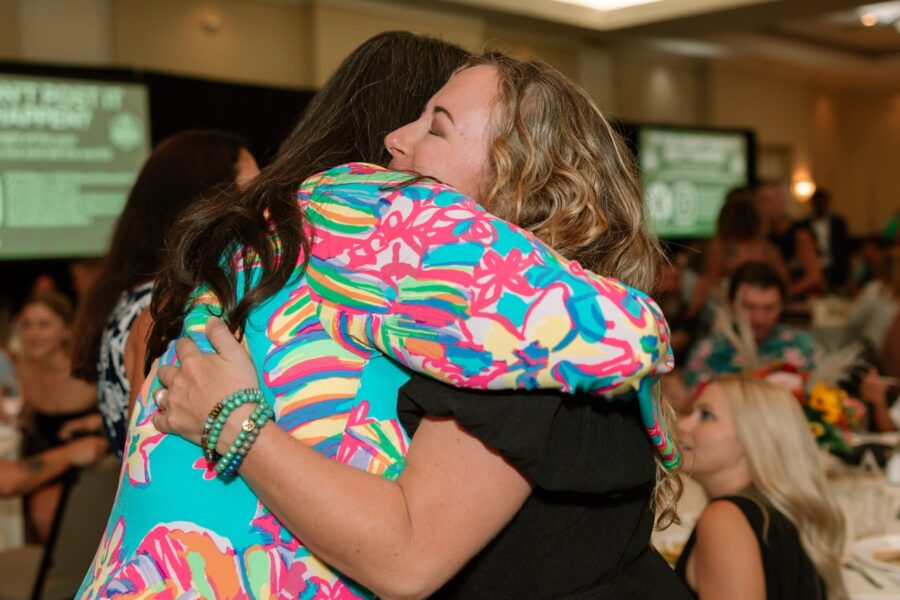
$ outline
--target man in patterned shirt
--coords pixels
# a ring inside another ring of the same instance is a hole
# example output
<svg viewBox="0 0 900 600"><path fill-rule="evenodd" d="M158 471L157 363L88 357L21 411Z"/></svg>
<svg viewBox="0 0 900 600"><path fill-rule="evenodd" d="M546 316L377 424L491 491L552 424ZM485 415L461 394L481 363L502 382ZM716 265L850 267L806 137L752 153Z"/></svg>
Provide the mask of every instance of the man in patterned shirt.
<svg viewBox="0 0 900 600"><path fill-rule="evenodd" d="M722 332L715 332L697 342L688 359L685 375L685 382L691 391L695 392L701 384L712 380L721 374L738 372L756 367L764 367L775 363L790 364L799 371L812 370L820 356L820 350L811 334L779 322L786 297L786 284L769 264L749 261L737 269L729 285L728 298L733 311L743 311L751 327L756 345L756 365L748 364L748 360Z"/></svg>

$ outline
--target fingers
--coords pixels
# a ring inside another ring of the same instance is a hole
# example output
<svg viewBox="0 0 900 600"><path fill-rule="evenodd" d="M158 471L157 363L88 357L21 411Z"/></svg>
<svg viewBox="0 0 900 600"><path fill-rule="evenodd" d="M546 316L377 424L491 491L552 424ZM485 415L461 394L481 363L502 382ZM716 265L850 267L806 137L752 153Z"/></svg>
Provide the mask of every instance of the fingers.
<svg viewBox="0 0 900 600"><path fill-rule="evenodd" d="M179 367L165 365L160 367L158 370L157 375L162 385L167 388L171 388L175 377L179 370Z"/></svg>
<svg viewBox="0 0 900 600"><path fill-rule="evenodd" d="M244 353L243 348L223 321L217 318L213 317L206 322L206 333L210 342L218 354L226 358L241 357Z"/></svg>
<svg viewBox="0 0 900 600"><path fill-rule="evenodd" d="M172 429L169 422L168 417L165 413L157 411L152 417L151 420L155 428L159 431L163 433L170 433Z"/></svg>
<svg viewBox="0 0 900 600"><path fill-rule="evenodd" d="M176 352L179 360L183 361L197 355L201 355L202 353L197 345L187 335L179 339L176 343Z"/></svg>

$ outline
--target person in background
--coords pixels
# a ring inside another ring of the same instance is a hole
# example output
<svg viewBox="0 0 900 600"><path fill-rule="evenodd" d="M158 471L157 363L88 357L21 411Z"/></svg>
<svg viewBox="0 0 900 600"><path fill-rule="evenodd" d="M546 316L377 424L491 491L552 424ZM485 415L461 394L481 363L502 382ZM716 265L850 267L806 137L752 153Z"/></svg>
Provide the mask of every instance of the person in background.
<svg viewBox="0 0 900 600"><path fill-rule="evenodd" d="M900 314L900 252L885 252L880 255L879 263L875 271L875 277L865 285L856 297L850 307L848 317L850 327L861 335L871 347L887 374L893 377L900 377L900 344L894 324Z"/></svg>
<svg viewBox="0 0 900 600"><path fill-rule="evenodd" d="M779 275L769 264L758 262L747 262L736 270L728 287L728 299L733 314L743 313L751 329L756 351L754 357L758 364L748 364L748 359L733 342L728 332L715 331L695 344L686 363L685 382L693 395L701 384L715 379L722 374L732 373L780 362L791 364L800 371L811 371L821 353L817 343L810 333L779 322L787 296L784 280Z"/></svg>
<svg viewBox="0 0 900 600"><path fill-rule="evenodd" d="M737 268L748 261L764 262L770 264L784 280L788 282L788 273L779 250L767 239L763 222L755 203L752 189L744 187L731 190L727 195L718 217L715 235L704 252L705 257L703 271L685 312L685 318L692 319L699 314L706 304L710 293L720 291L716 286L726 284Z"/></svg>
<svg viewBox="0 0 900 600"><path fill-rule="evenodd" d="M870 237L860 241L850 261L849 286L849 291L854 295L858 294L866 285L877 278L886 252L891 248L881 237Z"/></svg>
<svg viewBox="0 0 900 600"><path fill-rule="evenodd" d="M116 226L109 252L95 284L80 306L76 320L72 366L74 375L97 385L98 404L111 448L121 457L123 453L128 416L143 379L147 335L152 323L149 310L153 280L161 266L165 249L164 239L176 217L192 202L205 197L212 197L236 185L246 185L258 172L257 164L241 138L224 132L196 130L179 133L161 142L147 160L139 174Z"/></svg>
<svg viewBox="0 0 900 600"><path fill-rule="evenodd" d="M5 395L18 395L18 386L17 382L13 357L9 349L9 343L12 332L13 320L13 311L9 298L4 294L0 294L0 399Z"/></svg>
<svg viewBox="0 0 900 600"><path fill-rule="evenodd" d="M44 273L46 274L39 274L32 283L30 295L33 296L54 293L59 293L59 291L56 280L51 275Z"/></svg>
<svg viewBox="0 0 900 600"><path fill-rule="evenodd" d="M710 501L701 516L677 563L676 571L700 600L845 600L848 596L840 573L846 535L843 514L831 494L820 463L818 449L798 400L785 390L762 380L728 375L707 385L696 401L692 414L679 422L687 472L700 483Z"/></svg>
<svg viewBox="0 0 900 600"><path fill-rule="evenodd" d="M769 182L760 186L757 192L758 204L766 222L769 240L779 251L787 266L789 278L788 298L800 298L825 289L826 283L821 266L814 236L807 226L793 222L787 212L787 200L780 185L774 182Z"/></svg>
<svg viewBox="0 0 900 600"><path fill-rule="evenodd" d="M73 467L85 467L94 464L106 454L109 445L102 436L93 435L80 438L21 460L17 461L0 460L0 497L6 497L27 494L39 488L43 485L57 478Z"/></svg>
<svg viewBox="0 0 900 600"><path fill-rule="evenodd" d="M77 300L76 304L80 304L89 292L99 276L103 265L103 258L86 258L73 261L69 266L69 272L73 291Z"/></svg>
<svg viewBox="0 0 900 600"><path fill-rule="evenodd" d="M829 289L836 290L842 289L847 282L849 271L850 243L846 222L844 218L831 212L831 194L823 188L817 188L811 198L811 204L813 208L813 215L801 224L814 234L819 254L821 266Z"/></svg>
<svg viewBox="0 0 900 600"><path fill-rule="evenodd" d="M22 351L16 360L16 372L24 402L24 421L32 426L32 431L26 437L26 452L30 454L60 445L64 438L79 434L99 432L101 428L96 412L96 386L71 376L71 327L75 311L67 298L56 293L47 293L26 299L18 318L19 333ZM39 539L46 539L56 511L61 491L61 485L52 485L36 490L28 499L29 518Z"/></svg>

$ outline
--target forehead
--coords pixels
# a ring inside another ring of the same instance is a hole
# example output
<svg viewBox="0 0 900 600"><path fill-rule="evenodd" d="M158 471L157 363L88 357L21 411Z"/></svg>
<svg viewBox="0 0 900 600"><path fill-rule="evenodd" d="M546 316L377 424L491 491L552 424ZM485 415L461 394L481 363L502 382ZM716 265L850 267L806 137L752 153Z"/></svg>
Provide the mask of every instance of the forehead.
<svg viewBox="0 0 900 600"><path fill-rule="evenodd" d="M780 302L781 298L779 289L776 287L762 287L752 284L741 284L738 288L737 295L742 301L754 303L763 303L767 304Z"/></svg>
<svg viewBox="0 0 900 600"><path fill-rule="evenodd" d="M61 322L63 320L52 309L40 302L35 302L25 306L22 312L23 318L40 319L53 319Z"/></svg>
<svg viewBox="0 0 900 600"><path fill-rule="evenodd" d="M495 103L498 95L498 87L499 81L496 68L488 65L480 65L467 68L454 75L435 95L432 99L432 104L439 104L446 108L456 117L457 113L464 111L479 111L490 110Z"/></svg>
<svg viewBox="0 0 900 600"><path fill-rule="evenodd" d="M731 415L724 388L721 385L714 383L707 385L696 401L697 406L702 406L711 410L718 418L721 423L730 423L731 419Z"/></svg>

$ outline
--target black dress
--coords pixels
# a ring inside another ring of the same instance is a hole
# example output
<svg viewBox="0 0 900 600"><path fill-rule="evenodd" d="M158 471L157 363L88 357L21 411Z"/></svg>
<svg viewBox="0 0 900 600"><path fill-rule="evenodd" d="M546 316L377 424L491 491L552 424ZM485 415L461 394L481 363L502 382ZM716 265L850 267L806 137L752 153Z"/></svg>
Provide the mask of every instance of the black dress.
<svg viewBox="0 0 900 600"><path fill-rule="evenodd" d="M732 502L739 508L750 523L759 544L762 558L765 580L767 600L825 600L826 596L824 583L802 546L795 526L783 514L771 507L756 500L741 496L730 496L716 499ZM691 535L676 566L676 572L681 579L686 582L685 572L687 561L695 544L696 530ZM766 506L768 522L766 529L766 516L761 507Z"/></svg>
<svg viewBox="0 0 900 600"><path fill-rule="evenodd" d="M417 375L399 390L398 405L399 420L412 436L423 416L452 417L467 431L498 452L530 480L535 489L516 516L477 556L432 597L436 598L473 599L507 599L677 600L690 597L676 575L649 544L654 517L650 504L655 478L654 451L643 429L636 401L614 401L546 392L477 392L460 390Z"/></svg>

